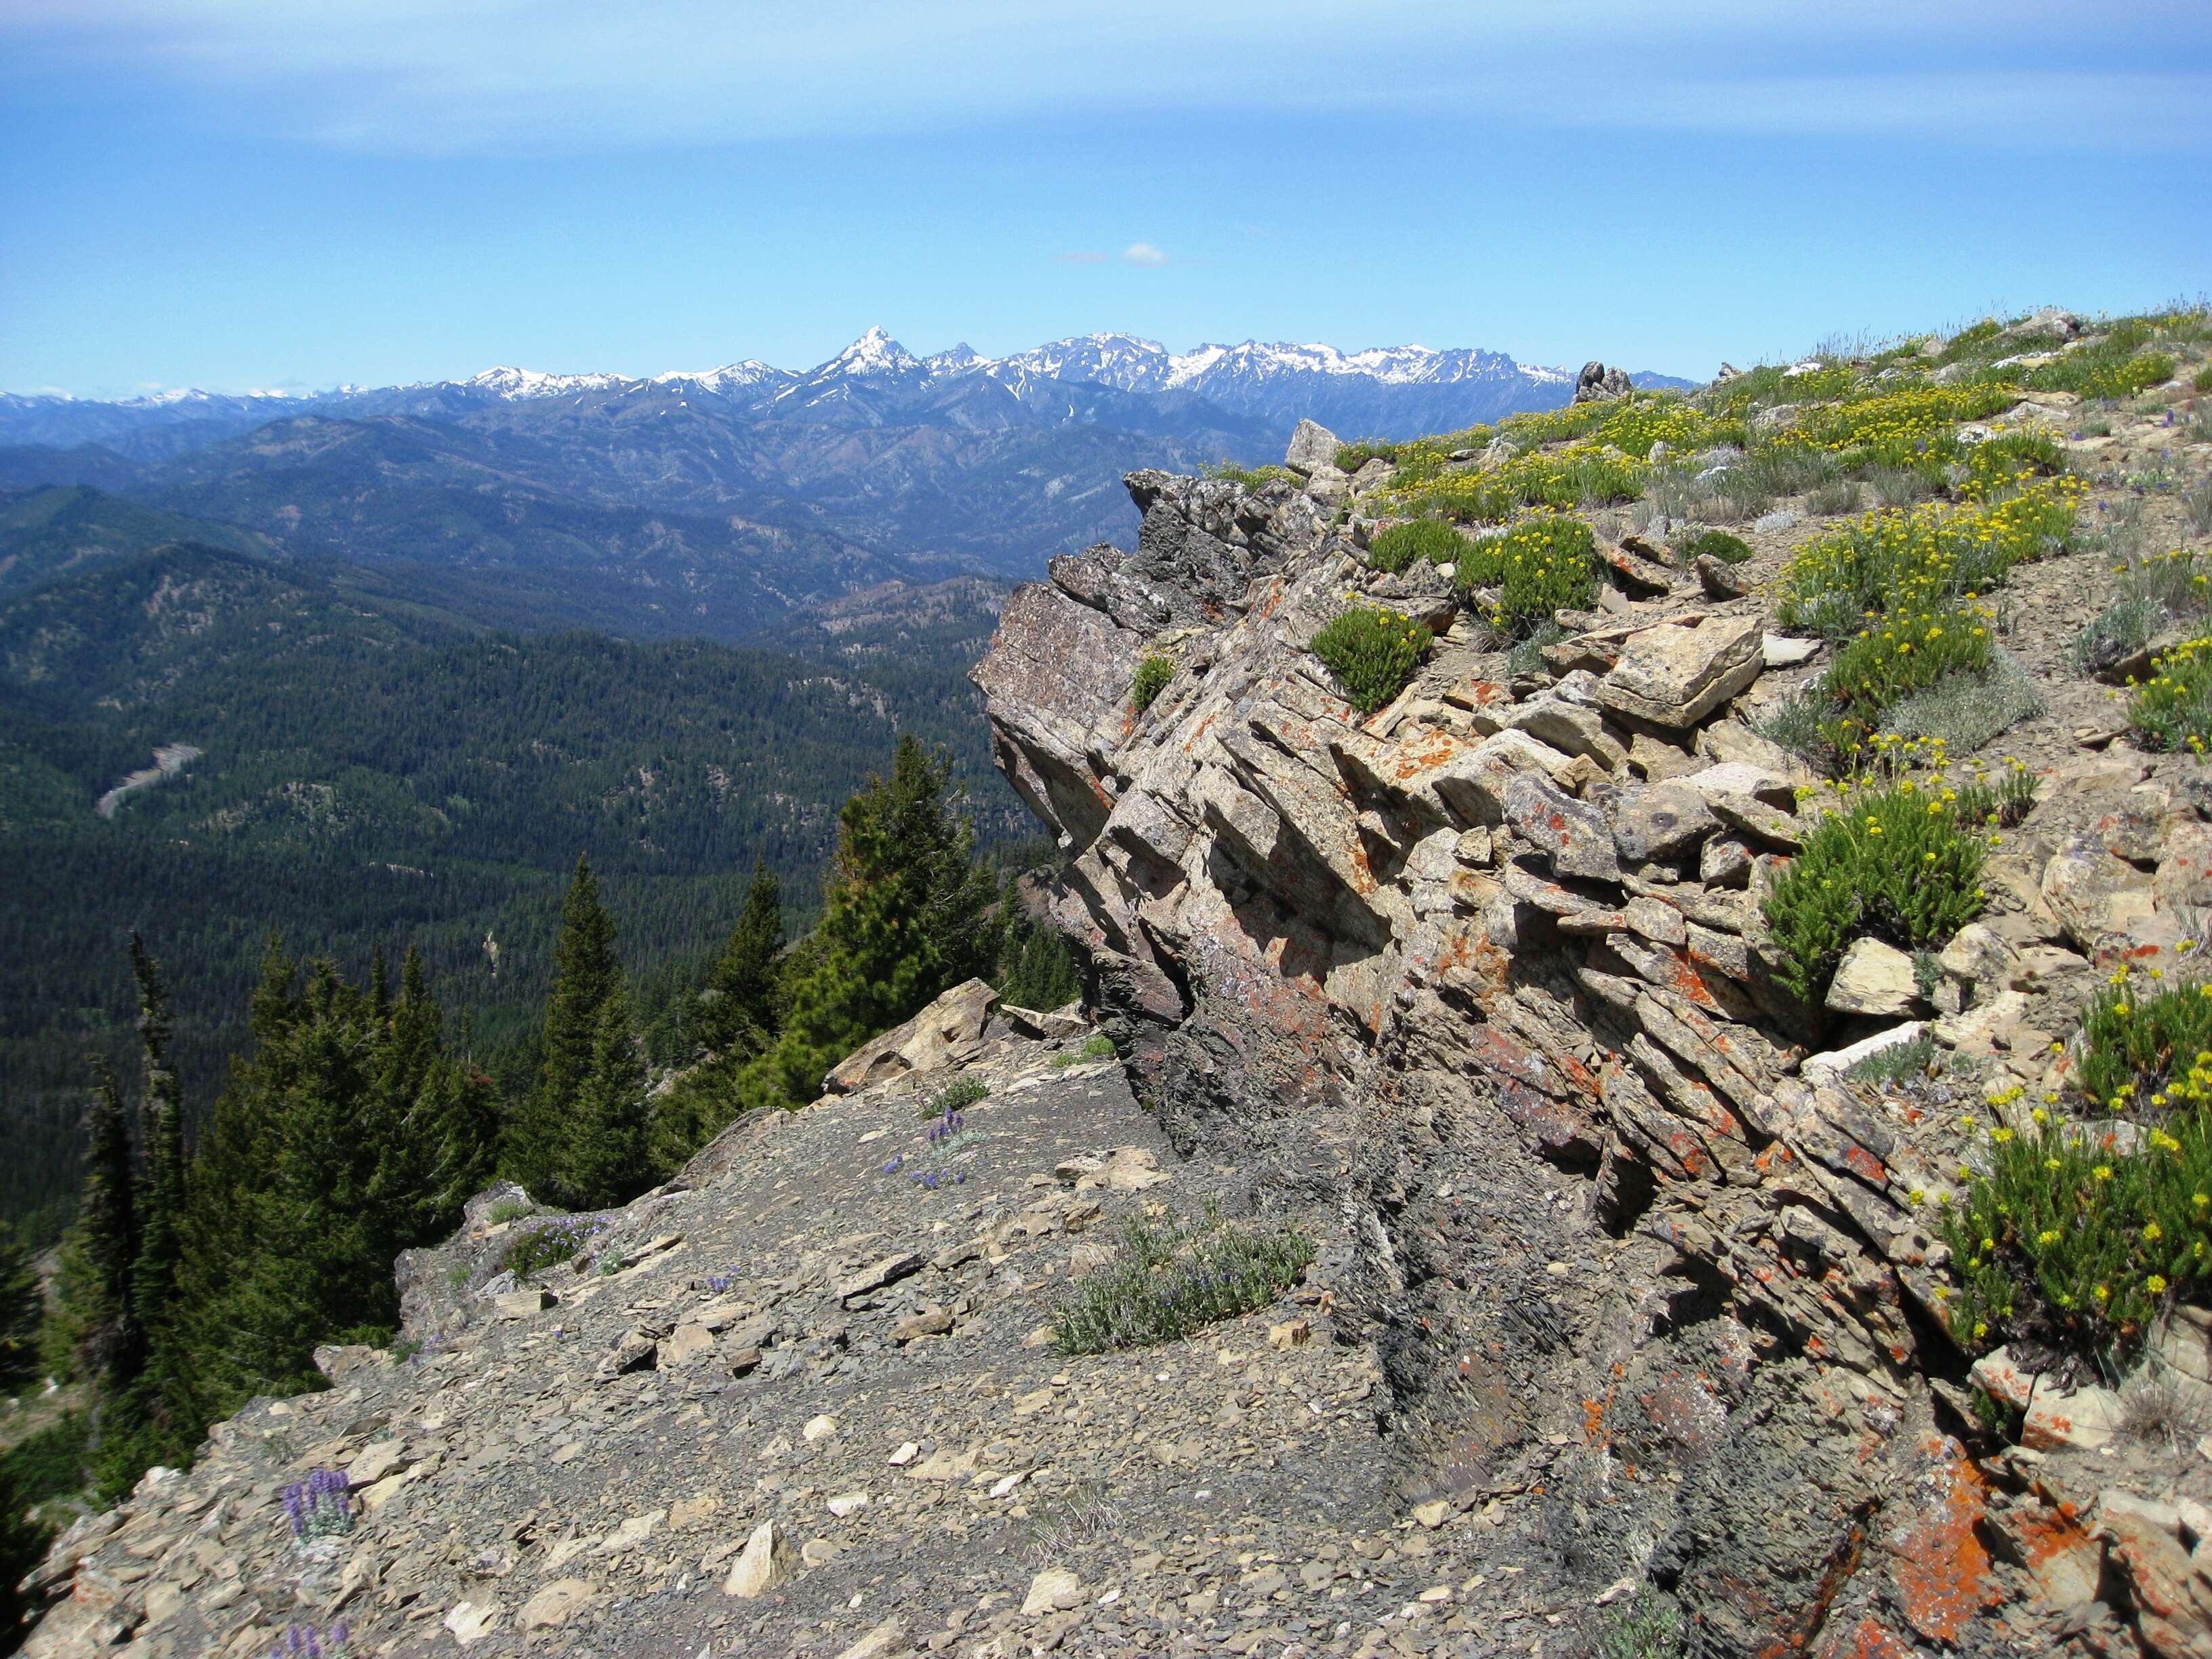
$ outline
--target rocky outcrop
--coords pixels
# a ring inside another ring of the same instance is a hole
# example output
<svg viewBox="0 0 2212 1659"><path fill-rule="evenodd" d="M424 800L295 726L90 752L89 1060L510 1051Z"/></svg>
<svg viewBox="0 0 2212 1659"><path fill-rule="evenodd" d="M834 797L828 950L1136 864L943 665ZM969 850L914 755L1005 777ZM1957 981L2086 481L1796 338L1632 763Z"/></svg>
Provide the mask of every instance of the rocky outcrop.
<svg viewBox="0 0 2212 1659"><path fill-rule="evenodd" d="M1796 764L1736 716L1778 653L1752 586L1628 581L1528 678L1443 592L1364 568L1363 500L1328 521L1294 483L1243 489L1139 474L1146 548L1202 552L1149 559L1142 606L1092 573L1127 568L1101 553L1018 595L980 669L1001 763L1072 856L1054 902L1163 1128L1188 1158L1234 1166L1252 1204L1322 1202L1339 1218L1322 1261L1336 1340L1375 1356L1383 1443L1401 1503L1463 1502L1541 1471L1544 1555L1495 1557L1568 1603L1649 1576L1688 1610L1707 1655L2108 1652L2152 1581L2196 1535L2179 1522L2139 1547L2092 1517L2118 1486L2212 1493L2212 1471L2142 1450L2098 1468L2078 1441L1991 1458L1966 1406L1966 1360L1942 1330L1943 1257L1923 1207L1966 1152L1956 1115L1848 1081L1847 1065L1927 1030L1985 1057L1985 1090L2040 1087L2096 959L2145 933L2164 868L2206 843L2175 767L2070 753L2052 763L2044 805L1991 865L1992 911L1936 975L1884 945L1854 953L1824 1016L1776 984L1758 900L1803 840ZM1304 647L1351 591L1419 606L1440 648L1391 705L1363 720ZM1061 672L1052 641L1095 637L1097 662L1169 653L1177 673L1141 718L1113 672ZM1200 578L1177 599L1170 563Z"/></svg>

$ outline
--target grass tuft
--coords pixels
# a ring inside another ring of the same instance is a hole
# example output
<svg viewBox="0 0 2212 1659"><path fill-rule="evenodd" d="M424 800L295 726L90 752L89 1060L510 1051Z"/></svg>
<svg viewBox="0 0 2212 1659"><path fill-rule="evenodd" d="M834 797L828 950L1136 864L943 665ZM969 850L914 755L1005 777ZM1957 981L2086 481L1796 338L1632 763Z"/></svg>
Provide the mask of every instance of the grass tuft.
<svg viewBox="0 0 2212 1659"><path fill-rule="evenodd" d="M1173 659L1162 654L1147 655L1140 663L1131 684L1130 700L1133 711L1140 715L1145 712L1174 677L1176 666Z"/></svg>
<svg viewBox="0 0 2212 1659"><path fill-rule="evenodd" d="M1156 1224L1133 1220L1126 1225L1120 1260L1072 1285L1054 1309L1052 1322L1056 1347L1064 1354L1093 1353L1159 1344L1268 1305L1293 1284L1315 1258L1315 1245L1295 1225L1266 1232L1229 1225L1211 1212L1194 1225L1172 1218Z"/></svg>

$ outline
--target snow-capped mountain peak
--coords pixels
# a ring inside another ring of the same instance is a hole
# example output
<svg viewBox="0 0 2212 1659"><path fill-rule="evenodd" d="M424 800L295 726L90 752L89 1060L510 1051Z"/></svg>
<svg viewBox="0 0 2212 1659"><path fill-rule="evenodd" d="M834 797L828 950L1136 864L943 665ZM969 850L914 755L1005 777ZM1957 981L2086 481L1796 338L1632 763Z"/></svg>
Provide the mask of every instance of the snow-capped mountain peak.
<svg viewBox="0 0 2212 1659"><path fill-rule="evenodd" d="M461 383L467 387L484 391L507 401L521 401L583 392L607 390L635 383L631 377L616 374L558 374L501 365L482 372Z"/></svg>
<svg viewBox="0 0 2212 1659"><path fill-rule="evenodd" d="M794 378L793 373L757 360L748 359L706 371L670 371L652 377L653 384L725 395L764 385L787 383Z"/></svg>
<svg viewBox="0 0 2212 1659"><path fill-rule="evenodd" d="M921 367L917 359L879 326L872 326L845 349L813 372L816 378L840 375L863 376L912 373Z"/></svg>

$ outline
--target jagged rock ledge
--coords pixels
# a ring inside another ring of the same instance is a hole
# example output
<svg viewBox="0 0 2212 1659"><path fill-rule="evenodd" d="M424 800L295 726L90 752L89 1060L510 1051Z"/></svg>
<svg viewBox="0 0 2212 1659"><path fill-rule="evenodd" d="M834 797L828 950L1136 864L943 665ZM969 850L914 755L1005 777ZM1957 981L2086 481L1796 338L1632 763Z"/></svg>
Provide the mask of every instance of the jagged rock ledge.
<svg viewBox="0 0 2212 1659"><path fill-rule="evenodd" d="M2204 904L2207 791L2193 769L2116 748L2046 757L2039 806L1986 870L1990 911L1945 951L1929 1006L1904 957L1856 952L1831 1000L1830 1043L1881 1030L1832 1055L1773 979L1759 901L1802 840L1796 763L1737 716L1815 647L1778 636L1753 584L1786 553L1794 514L1725 582L1672 571L1630 539L1600 550L1621 579L1536 676L1518 678L1436 571L1378 576L1358 559L1387 462L1338 472L1328 434L1301 432L1289 459L1304 484L1130 477L1144 522L1134 551L1095 547L1015 595L979 669L1001 767L1071 855L1054 914L1087 955L1098 1009L1130 1054L1138 1090L1185 1156L1234 1164L1249 1206L1324 1205L1338 1219L1323 1260L1335 1338L1376 1357L1384 1443L1402 1504L1480 1496L1510 1480L1543 1489L1542 1546L1533 1557L1493 1553L1540 1601L1585 1607L1626 1576L1663 1582L1694 1618L1699 1654L2124 1653L2212 1653L2212 1579L2180 1566L2212 1524L2212 1468L2114 1440L2112 1395L2066 1375L1969 1376L1940 1323L1941 1251L1916 1195L1943 1187L1966 1143L1955 1118L1843 1082L1850 1060L1925 1030L1983 1060L1990 1088L2053 1086L2051 1039L2072 1030L2100 963L2174 950L2186 906ZM1305 647L1353 593L1395 605L1437 629L1440 648L1394 703L1362 720ZM2042 1411L2031 1445L1978 1462L1963 1444L1972 1382ZM2159 1340L2178 1376L2209 1378L2203 1322L2183 1319ZM1134 664L1164 652L1177 672L1141 714L1127 695Z"/></svg>

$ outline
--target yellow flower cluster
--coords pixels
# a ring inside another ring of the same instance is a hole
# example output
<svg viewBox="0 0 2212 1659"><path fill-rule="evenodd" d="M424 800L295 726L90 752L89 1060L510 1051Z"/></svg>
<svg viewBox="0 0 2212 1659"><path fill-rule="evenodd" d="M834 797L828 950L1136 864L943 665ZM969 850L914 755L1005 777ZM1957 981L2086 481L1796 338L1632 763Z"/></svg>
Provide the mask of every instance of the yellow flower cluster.
<svg viewBox="0 0 2212 1659"><path fill-rule="evenodd" d="M1777 447L1808 448L1838 453L1869 450L1874 459L1900 462L1932 438L1950 439L1958 423L1981 419L2011 405L2021 395L2015 388L1984 383L1946 386L1923 384L1900 390L1874 390L1808 410L1774 437Z"/></svg>
<svg viewBox="0 0 2212 1659"><path fill-rule="evenodd" d="M1838 634L1851 615L1869 622L1883 612L1929 611L1976 599L1985 589L2001 584L2012 568L2059 544L2070 531L2084 489L2080 479L2059 477L2029 483L2002 501L1876 511L1807 544L1782 572L1783 621Z"/></svg>

